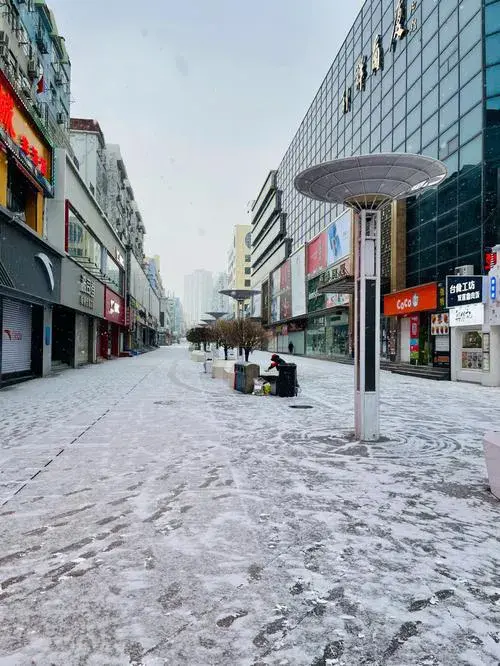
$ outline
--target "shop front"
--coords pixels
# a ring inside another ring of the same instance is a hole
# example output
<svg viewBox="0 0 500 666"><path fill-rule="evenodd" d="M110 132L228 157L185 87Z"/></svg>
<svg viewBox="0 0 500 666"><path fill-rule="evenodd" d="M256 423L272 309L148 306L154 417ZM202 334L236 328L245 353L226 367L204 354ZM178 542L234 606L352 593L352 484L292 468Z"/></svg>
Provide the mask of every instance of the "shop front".
<svg viewBox="0 0 500 666"><path fill-rule="evenodd" d="M438 284L434 282L397 292L384 296L384 307L383 314L386 319L386 326L382 328L382 343L386 345L391 360L398 360L403 363L418 365L429 365L434 361L435 343L431 335L431 325L434 315L438 310ZM396 325L387 322L387 318L396 318ZM384 330L389 332L384 339Z"/></svg>
<svg viewBox="0 0 500 666"><path fill-rule="evenodd" d="M451 381L463 381L477 383L482 383L482 376L485 352L489 359L489 346L485 351L483 327L485 320L485 310L483 302L467 305L450 308L449 315L451 334L451 352L452 356L451 367ZM489 343L489 335L486 339Z"/></svg>
<svg viewBox="0 0 500 666"><path fill-rule="evenodd" d="M351 352L349 320L349 308L350 298L348 294L322 293L321 289L346 275L350 275L350 260L346 259L332 266L326 271L308 280L307 289L307 301L308 317L306 335L306 354L312 356L339 358L349 358Z"/></svg>
<svg viewBox="0 0 500 666"><path fill-rule="evenodd" d="M29 114L1 70L0 73L0 204L16 215L17 219L25 223L41 237L43 229L44 196L52 196L53 190L51 182L52 162L52 148Z"/></svg>
<svg viewBox="0 0 500 666"><path fill-rule="evenodd" d="M104 289L104 321L101 321L98 339L97 343L99 356L105 359L109 359L120 356L124 348L125 307L125 303L124 299L106 286Z"/></svg>
<svg viewBox="0 0 500 666"><path fill-rule="evenodd" d="M50 372L52 348L52 308L60 301L61 269L61 256L57 251L41 239L25 225L5 213L0 211L0 304L1 332L0 355L0 384L9 383L18 379L34 376L41 376Z"/></svg>
<svg viewBox="0 0 500 666"><path fill-rule="evenodd" d="M97 334L104 316L104 285L70 258L65 258L62 263L61 308L65 313L71 331L66 331L65 335L70 334L71 343L68 350L69 364L73 367L96 362L97 358ZM57 334L54 330L54 345L58 345ZM61 313L60 319L64 321L65 315Z"/></svg>

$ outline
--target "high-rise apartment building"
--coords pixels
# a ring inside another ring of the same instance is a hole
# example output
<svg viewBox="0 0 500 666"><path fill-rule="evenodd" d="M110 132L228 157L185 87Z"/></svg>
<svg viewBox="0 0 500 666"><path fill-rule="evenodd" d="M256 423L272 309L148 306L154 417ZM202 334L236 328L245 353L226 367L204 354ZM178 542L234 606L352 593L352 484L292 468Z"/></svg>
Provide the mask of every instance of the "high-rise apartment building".
<svg viewBox="0 0 500 666"><path fill-rule="evenodd" d="M184 285L184 300L183 298L185 322L188 327L198 324L203 316L212 309L213 303L213 277L211 272L203 269L197 269L192 273L185 276Z"/></svg>

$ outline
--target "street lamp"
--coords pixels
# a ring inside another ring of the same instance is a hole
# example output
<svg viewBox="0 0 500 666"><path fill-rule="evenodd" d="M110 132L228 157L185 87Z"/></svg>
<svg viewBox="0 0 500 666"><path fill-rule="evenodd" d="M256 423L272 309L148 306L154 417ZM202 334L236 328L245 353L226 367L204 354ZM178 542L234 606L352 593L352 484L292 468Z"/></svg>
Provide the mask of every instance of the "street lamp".
<svg viewBox="0 0 500 666"><path fill-rule="evenodd" d="M243 306L244 302L253 296L259 294L260 292L259 290L245 289L228 289L219 291L220 294L233 298L237 303L237 319L242 318L242 314Z"/></svg>
<svg viewBox="0 0 500 666"><path fill-rule="evenodd" d="M295 179L295 187L303 195L313 199L332 204L342 204L357 212L354 237L355 274L352 286L355 296L355 436L362 441L378 441L380 434L379 411L380 332L380 232L381 208L394 200L404 199L422 192L441 183L447 176L447 167L438 160L421 155L390 153L345 158L323 163L309 168L297 175Z"/></svg>

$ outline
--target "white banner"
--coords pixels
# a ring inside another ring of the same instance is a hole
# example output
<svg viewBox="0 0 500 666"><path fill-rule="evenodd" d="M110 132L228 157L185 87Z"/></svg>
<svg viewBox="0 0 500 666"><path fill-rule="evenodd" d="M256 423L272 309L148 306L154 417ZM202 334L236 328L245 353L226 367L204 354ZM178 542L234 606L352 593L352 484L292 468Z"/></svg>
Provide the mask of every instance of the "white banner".
<svg viewBox="0 0 500 666"><path fill-rule="evenodd" d="M466 305L450 309L449 313L450 315L450 327L475 326L482 325L484 322L484 305L481 303Z"/></svg>
<svg viewBox="0 0 500 666"><path fill-rule="evenodd" d="M305 247L303 247L290 257L291 267L291 281L292 303L292 318L306 314L306 292L305 269Z"/></svg>

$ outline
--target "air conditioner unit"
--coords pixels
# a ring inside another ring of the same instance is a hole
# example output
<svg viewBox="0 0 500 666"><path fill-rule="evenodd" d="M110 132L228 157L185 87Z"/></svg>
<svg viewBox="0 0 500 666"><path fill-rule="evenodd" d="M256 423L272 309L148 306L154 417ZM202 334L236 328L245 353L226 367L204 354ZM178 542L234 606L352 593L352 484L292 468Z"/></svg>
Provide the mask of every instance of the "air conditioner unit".
<svg viewBox="0 0 500 666"><path fill-rule="evenodd" d="M29 77L34 78L36 77L38 72L38 68L37 61L33 58L29 60L28 61L27 71Z"/></svg>
<svg viewBox="0 0 500 666"><path fill-rule="evenodd" d="M455 268L455 275L460 276L470 276L474 275L474 265L464 265Z"/></svg>

